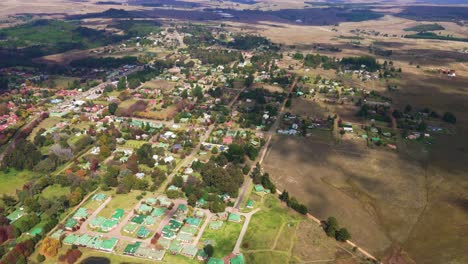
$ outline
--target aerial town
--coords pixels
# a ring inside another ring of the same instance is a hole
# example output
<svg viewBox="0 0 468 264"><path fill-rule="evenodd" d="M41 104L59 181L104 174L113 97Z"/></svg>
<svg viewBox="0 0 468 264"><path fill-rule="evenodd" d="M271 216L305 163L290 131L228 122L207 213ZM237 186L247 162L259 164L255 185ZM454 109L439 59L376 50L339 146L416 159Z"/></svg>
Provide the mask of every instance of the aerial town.
<svg viewBox="0 0 468 264"><path fill-rule="evenodd" d="M102 12L67 15L66 19L46 19L36 15L8 15L0 28L0 209L0 263L210 263L448 263L439 258L427 257L410 240L430 224L416 221L410 230L393 227L421 218L428 210L432 188L453 188L454 195L466 195L466 185L445 173L463 173L463 154L447 163L451 170L444 166L453 139L461 152L465 151L460 124L466 89L466 54L454 61L428 65L415 59L407 63L406 57L375 43L393 38L404 42L437 37L432 31L443 30L441 24L427 24L418 34L401 36L391 31L356 28L360 21L385 18L363 15L366 19L311 28L326 31L334 42L316 44L306 47L279 40L274 30L284 31L269 23L264 34L231 19L248 20L239 8L211 12L196 10L186 21L169 18L171 11L183 16L189 2L175 1L175 10L160 6L162 20L145 19L152 13L130 9L135 5L151 6L130 1L98 2L96 6L113 7ZM460 94L448 107L448 94L438 95L439 83ZM462 263L464 258L448 241L455 263ZM461 224L467 215L457 211L453 218ZM460 41L461 37L452 35L440 39L447 42ZM293 24L313 23L305 18L295 18ZM427 77L422 88L415 71ZM207 22L197 16L198 12L207 13ZM221 21L210 23L211 16L220 16ZM369 39L373 44L360 48ZM442 100L442 107L431 100ZM435 158L441 165L431 165Z"/></svg>

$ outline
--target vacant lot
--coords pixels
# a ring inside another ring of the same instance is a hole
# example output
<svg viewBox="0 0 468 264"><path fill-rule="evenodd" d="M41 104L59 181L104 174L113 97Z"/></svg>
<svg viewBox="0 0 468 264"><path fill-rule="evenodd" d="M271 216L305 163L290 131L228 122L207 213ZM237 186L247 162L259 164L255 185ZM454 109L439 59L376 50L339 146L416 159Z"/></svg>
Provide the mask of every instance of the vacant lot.
<svg viewBox="0 0 468 264"><path fill-rule="evenodd" d="M203 242L209 240L214 241L214 246L215 250L214 253L214 257L222 258L231 253L234 248L236 242L239 234L241 230L243 223L224 222L223 227L218 230L214 230L207 228L203 233L201 241Z"/></svg>
<svg viewBox="0 0 468 264"><path fill-rule="evenodd" d="M283 203L282 205L276 195L267 195L261 199L257 199L259 195L252 195L251 199L255 199L257 206L262 210L253 215L247 232L242 244L242 251L245 255L249 263L295 263L329 261L335 261L339 259L343 259L360 258L350 253L346 253L351 249L345 244L336 242L334 239L327 237L319 225L299 214L289 209Z"/></svg>
<svg viewBox="0 0 468 264"><path fill-rule="evenodd" d="M360 245L379 256L383 256L385 252L393 244L407 244L412 258L425 260L433 260L435 256L422 251L426 248L449 247L452 255L459 254L466 243L456 238L455 230L463 228L443 225L443 215L447 214L459 224L466 222L466 206L463 208L462 188L456 188L458 195L447 195L440 187L448 188L456 175L444 174L451 179L441 185L442 172L432 167L426 167L409 156L378 150L370 150L362 146L349 143L339 145L306 139L279 137L274 140L273 147L267 155L264 169L270 173L280 189L284 188L309 206L311 213L321 219L334 215L341 224L350 230L354 240ZM450 239L441 243L428 238L429 234L422 231L423 226L436 232L439 238ZM432 188L435 184L438 188ZM461 243L460 247L455 245Z"/></svg>
<svg viewBox="0 0 468 264"><path fill-rule="evenodd" d="M37 174L33 172L29 171L23 171L17 172L17 171L13 169L9 169L8 172L2 171L0 171L0 194L11 194L9 195L15 194L16 189L22 189L22 186L30 180Z"/></svg>

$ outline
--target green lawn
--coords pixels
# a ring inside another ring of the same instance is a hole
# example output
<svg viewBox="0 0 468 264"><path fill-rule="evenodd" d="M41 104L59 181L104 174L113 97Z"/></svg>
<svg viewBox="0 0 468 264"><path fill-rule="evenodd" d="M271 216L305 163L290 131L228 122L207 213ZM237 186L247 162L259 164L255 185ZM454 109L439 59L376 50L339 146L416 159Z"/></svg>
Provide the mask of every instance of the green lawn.
<svg viewBox="0 0 468 264"><path fill-rule="evenodd" d="M105 194L113 196L112 197L112 199L98 215L100 216L107 217L107 218L111 217L115 210L118 208L124 209L127 212L131 211L138 203L139 202L136 198L136 196L141 195L142 191L131 191L130 193L126 194L116 194L114 190L108 192L104 192Z"/></svg>
<svg viewBox="0 0 468 264"><path fill-rule="evenodd" d="M300 215L288 209L281 206L279 200L275 197L271 195L263 197L264 201L261 205L262 210L261 210L256 213L252 217L243 242L242 248L248 250L271 249L274 245L276 239L283 225L287 225L289 223L293 223L299 220L303 219Z"/></svg>
<svg viewBox="0 0 468 264"><path fill-rule="evenodd" d="M289 261L289 256L285 253L287 252L257 252L253 253L244 253L245 259L246 259L246 263L264 263L275 264L275 263L279 264L288 263Z"/></svg>
<svg viewBox="0 0 468 264"><path fill-rule="evenodd" d="M213 240L215 245L214 246L214 257L222 258L231 253L234 248L236 242L241 229L243 225L243 222L239 223L225 222L222 228L218 230L213 230L207 227L204 232L201 241L209 240Z"/></svg>
<svg viewBox="0 0 468 264"><path fill-rule="evenodd" d="M59 197L63 195L66 195L70 193L70 187L62 187L62 186L58 184L54 184L54 185L49 186L43 190L41 194L43 198L50 199L54 197Z"/></svg>
<svg viewBox="0 0 468 264"><path fill-rule="evenodd" d="M133 140L127 140L124 145L124 147L137 149L139 148L146 143L148 143L147 141Z"/></svg>
<svg viewBox="0 0 468 264"><path fill-rule="evenodd" d="M14 169L9 169L8 173L3 172L5 171L0 171L0 195L7 194L15 194L16 189L21 189L23 185L33 178L35 176L40 174L30 171L19 171L19 172Z"/></svg>

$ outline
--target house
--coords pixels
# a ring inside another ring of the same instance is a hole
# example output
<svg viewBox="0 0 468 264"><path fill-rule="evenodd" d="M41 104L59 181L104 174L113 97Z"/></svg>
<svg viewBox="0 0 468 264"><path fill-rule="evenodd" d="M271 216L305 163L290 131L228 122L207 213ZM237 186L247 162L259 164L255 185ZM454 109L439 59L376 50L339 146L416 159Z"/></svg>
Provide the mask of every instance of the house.
<svg viewBox="0 0 468 264"><path fill-rule="evenodd" d="M120 221L121 219L124 215L124 210L120 208L117 208L111 218L111 219Z"/></svg>
<svg viewBox="0 0 468 264"><path fill-rule="evenodd" d="M73 218L68 218L64 226L65 228L65 230L72 231L77 231L75 230L79 229L80 225L79 225L78 221Z"/></svg>
<svg viewBox="0 0 468 264"><path fill-rule="evenodd" d="M255 184L257 185L254 185L254 188L255 192L264 192L265 190L263 186L259 184Z"/></svg>
<svg viewBox="0 0 468 264"><path fill-rule="evenodd" d="M190 226L199 227L201 223L201 219L197 218L194 218L190 217L186 219L186 224Z"/></svg>
<svg viewBox="0 0 468 264"><path fill-rule="evenodd" d="M241 253L239 254L238 254L233 258L231 258L229 263L232 264L245 264L245 260L243 254Z"/></svg>
<svg viewBox="0 0 468 264"><path fill-rule="evenodd" d="M149 229L144 226L142 226L138 229L137 233L137 237L140 238L145 238L149 235L150 231Z"/></svg>
<svg viewBox="0 0 468 264"><path fill-rule="evenodd" d="M158 207L154 209L151 214L152 216L157 218L162 216L165 215L165 214L167 210L166 208Z"/></svg>
<svg viewBox="0 0 468 264"><path fill-rule="evenodd" d="M141 214L148 215L152 212L153 208L150 206L144 203L140 204L140 205L137 210L136 210L138 214Z"/></svg>
<svg viewBox="0 0 468 264"><path fill-rule="evenodd" d="M215 230L219 230L223 225L223 221L221 221L217 220L217 221L210 222L209 227L211 229Z"/></svg>
<svg viewBox="0 0 468 264"><path fill-rule="evenodd" d="M238 214L234 213L230 213L228 219L228 221L233 222L241 222L241 216Z"/></svg>
<svg viewBox="0 0 468 264"><path fill-rule="evenodd" d="M10 223L12 223L14 222L26 214L26 213L23 207L20 207L6 217L10 220Z"/></svg>
<svg viewBox="0 0 468 264"><path fill-rule="evenodd" d="M195 235L189 233L181 232L177 235L177 236L176 240L184 243L189 243L193 240L193 236Z"/></svg>
<svg viewBox="0 0 468 264"><path fill-rule="evenodd" d="M224 260L212 257L212 258L209 259L207 263L208 264L223 264L225 263Z"/></svg>
<svg viewBox="0 0 468 264"><path fill-rule="evenodd" d="M253 204L254 204L253 200L248 200L246 206L246 208L250 208L248 209L253 208Z"/></svg>
<svg viewBox="0 0 468 264"><path fill-rule="evenodd" d="M181 254L187 257L192 259L197 255L198 251L197 247L193 245L187 245L183 247Z"/></svg>
<svg viewBox="0 0 468 264"><path fill-rule="evenodd" d="M72 217L73 218L78 221L82 221L86 220L89 216L89 213L87 209L82 207L80 207L75 213Z"/></svg>

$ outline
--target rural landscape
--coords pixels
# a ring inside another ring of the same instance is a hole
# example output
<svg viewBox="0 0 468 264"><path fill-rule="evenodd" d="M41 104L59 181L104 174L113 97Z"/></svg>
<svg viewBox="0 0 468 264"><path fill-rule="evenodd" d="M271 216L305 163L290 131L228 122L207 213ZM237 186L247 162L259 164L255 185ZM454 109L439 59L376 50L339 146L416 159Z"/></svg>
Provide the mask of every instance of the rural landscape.
<svg viewBox="0 0 468 264"><path fill-rule="evenodd" d="M310 0L4 0L0 2L0 264L29 263L180 263L237 264L270 263L409 264L468 263L468 24L468 3L463 0Z"/></svg>

